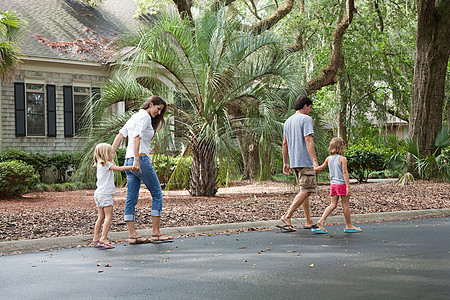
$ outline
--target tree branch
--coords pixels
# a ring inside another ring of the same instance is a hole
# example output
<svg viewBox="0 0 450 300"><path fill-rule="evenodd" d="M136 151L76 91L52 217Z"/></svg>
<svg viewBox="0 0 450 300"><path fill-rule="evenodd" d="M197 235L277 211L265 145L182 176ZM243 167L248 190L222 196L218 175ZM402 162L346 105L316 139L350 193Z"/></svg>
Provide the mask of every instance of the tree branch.
<svg viewBox="0 0 450 300"><path fill-rule="evenodd" d="M178 11L180 15L183 19L187 17L191 20L193 20L191 9L193 3L192 0L173 0L173 1L177 7Z"/></svg>
<svg viewBox="0 0 450 300"><path fill-rule="evenodd" d="M294 6L295 2L295 0L286 0L284 4L280 6L274 11L273 11L271 15L263 19L249 28L249 30L259 34L261 33L263 29L267 30L274 26L275 24L291 12Z"/></svg>
<svg viewBox="0 0 450 300"><path fill-rule="evenodd" d="M351 23L353 16L356 12L354 5L354 0L347 0L347 17L338 16L338 20L333 36L332 48L332 52L328 66L321 70L323 74L316 77L307 82L305 86L307 94L310 94L320 89L325 86L331 85L336 83L336 76L342 64L342 51L341 53L342 46L343 36Z"/></svg>

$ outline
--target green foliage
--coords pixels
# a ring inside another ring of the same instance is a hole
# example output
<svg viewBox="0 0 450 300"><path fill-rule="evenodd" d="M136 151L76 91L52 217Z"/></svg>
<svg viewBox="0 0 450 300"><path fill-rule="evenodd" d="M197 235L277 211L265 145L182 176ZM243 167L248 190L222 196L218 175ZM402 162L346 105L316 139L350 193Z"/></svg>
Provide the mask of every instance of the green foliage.
<svg viewBox="0 0 450 300"><path fill-rule="evenodd" d="M407 168L406 152L408 152L412 159L413 163L413 168L419 177L427 180L436 178L450 181L450 136L448 127L444 126L438 132L435 139L434 146L435 147L433 152L427 156L422 156L420 153L417 141L407 141L404 153L396 153L390 157L389 162L394 170L403 170L404 173Z"/></svg>
<svg viewBox="0 0 450 300"><path fill-rule="evenodd" d="M65 152L60 152L62 153L57 153L49 156L48 160L48 164L55 167L57 176L57 183L65 183L67 180L67 176L71 178L75 170L81 159L81 154L76 152L76 154Z"/></svg>
<svg viewBox="0 0 450 300"><path fill-rule="evenodd" d="M188 189L189 187L190 173L191 175L192 157L190 156L178 156L177 159L176 167L166 185L165 190L173 190Z"/></svg>
<svg viewBox="0 0 450 300"><path fill-rule="evenodd" d="M25 22L18 18L15 11L0 11L0 78L4 80L7 79L12 78L16 70L19 63L21 63L20 57L23 55L17 45L23 35L25 26Z"/></svg>
<svg viewBox="0 0 450 300"><path fill-rule="evenodd" d="M39 173L41 179L43 178L46 171L47 170L51 169L55 171L57 176L57 183L63 183L67 181L68 177L72 177L74 171L80 161L81 157L81 153L75 153L63 152L49 155L42 153L30 151L21 151L11 148L0 152L0 162L14 160L22 161L31 166Z"/></svg>
<svg viewBox="0 0 450 300"><path fill-rule="evenodd" d="M34 188L34 187L39 181L39 175L35 173L35 171L33 167L21 161L13 160L8 161L0 162L0 198L5 198L13 196L20 196Z"/></svg>
<svg viewBox="0 0 450 300"><path fill-rule="evenodd" d="M152 165L157 175L161 185L163 186L167 185L172 174L176 167L177 163L177 158L172 157L166 155L159 154L155 155L150 155L152 163Z"/></svg>
<svg viewBox="0 0 450 300"><path fill-rule="evenodd" d="M385 166L385 150L378 148L368 141L366 140L362 140L355 144L354 144L346 149L345 154L347 161L348 171L350 175L358 180L358 182L367 182L370 173L374 171L379 171L384 170Z"/></svg>
<svg viewBox="0 0 450 300"><path fill-rule="evenodd" d="M16 160L21 161L33 167L35 171L39 173L41 179L43 177L45 170L49 164L49 158L47 155L40 153L28 151L21 151L11 148L0 152L0 162L5 161Z"/></svg>

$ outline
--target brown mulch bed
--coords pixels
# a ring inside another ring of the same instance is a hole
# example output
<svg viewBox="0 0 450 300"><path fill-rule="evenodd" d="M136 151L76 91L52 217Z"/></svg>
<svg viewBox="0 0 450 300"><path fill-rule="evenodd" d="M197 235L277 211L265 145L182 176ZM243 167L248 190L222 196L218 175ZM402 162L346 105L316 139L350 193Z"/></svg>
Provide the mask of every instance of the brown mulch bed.
<svg viewBox="0 0 450 300"><path fill-rule="evenodd" d="M220 189L216 197L191 197L187 191L164 191L164 208L161 223L161 227L172 227L228 223L279 219L290 205L296 193L295 186L282 182L265 182L261 183L241 182L236 186ZM15 199L0 200L0 242L4 241L75 235L92 234L97 212L93 198L94 190L84 190L80 191L52 192L31 193ZM350 201L352 214L357 214L426 209L450 208L450 183L416 181L413 185L399 186L393 181L377 183L352 184L352 197ZM145 188L141 188L140 201L137 207L136 224L138 229L151 228L150 205L150 194ZM122 231L127 229L122 219L126 196L126 189L120 188L115 196L115 212L111 231ZM311 197L311 210L314 217L319 217L329 203L328 185L319 185L319 192ZM340 206L331 215L342 214ZM293 217L304 217L300 209Z"/></svg>

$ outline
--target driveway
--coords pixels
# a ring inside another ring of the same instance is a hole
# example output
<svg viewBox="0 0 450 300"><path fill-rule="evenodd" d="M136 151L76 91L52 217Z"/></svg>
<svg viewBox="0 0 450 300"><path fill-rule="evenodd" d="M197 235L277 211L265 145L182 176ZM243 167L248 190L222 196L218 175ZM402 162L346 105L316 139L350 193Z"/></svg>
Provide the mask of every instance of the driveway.
<svg viewBox="0 0 450 300"><path fill-rule="evenodd" d="M292 233L282 233L276 230L182 238L177 238L171 243L137 245L117 244L115 249L107 250L86 247L0 256L0 293L2 299L169 299L391 299L450 299L450 225L448 217L357 224L365 230L359 234L344 234L342 225L328 226L328 235L318 235L302 229Z"/></svg>

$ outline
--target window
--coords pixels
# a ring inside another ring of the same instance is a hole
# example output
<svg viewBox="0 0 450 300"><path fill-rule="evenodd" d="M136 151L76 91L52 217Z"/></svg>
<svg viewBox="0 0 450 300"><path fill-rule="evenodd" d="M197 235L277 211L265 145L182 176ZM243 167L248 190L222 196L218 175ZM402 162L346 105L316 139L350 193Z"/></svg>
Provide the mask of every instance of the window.
<svg viewBox="0 0 450 300"><path fill-rule="evenodd" d="M29 136L32 137L36 136L38 137L45 136L45 131L47 128L47 137L56 137L56 100L55 87L54 85L44 84L44 80L36 79L29 79L25 82L15 82L14 85L15 122L16 136L21 137Z"/></svg>
<svg viewBox="0 0 450 300"><path fill-rule="evenodd" d="M85 104L89 99L90 92L90 88L88 87L80 87L74 86L73 90L74 100L73 98L74 104L73 103L74 113L74 121L75 135L79 134L83 126L82 120L82 116Z"/></svg>
<svg viewBox="0 0 450 300"><path fill-rule="evenodd" d="M45 115L45 92L43 84L28 84L27 82L26 87L26 136L45 136L45 126L46 122Z"/></svg>

